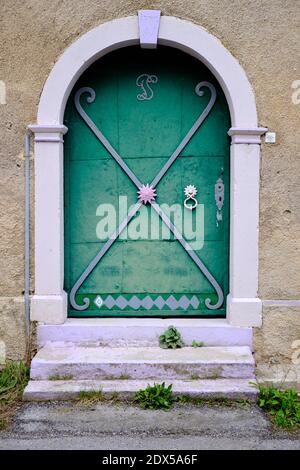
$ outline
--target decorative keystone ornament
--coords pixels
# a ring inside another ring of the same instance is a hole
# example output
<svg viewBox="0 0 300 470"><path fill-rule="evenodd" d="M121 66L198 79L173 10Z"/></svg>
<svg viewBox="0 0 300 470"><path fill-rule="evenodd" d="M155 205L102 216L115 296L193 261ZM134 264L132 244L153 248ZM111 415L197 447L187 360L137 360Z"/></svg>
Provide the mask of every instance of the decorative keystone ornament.
<svg viewBox="0 0 300 470"><path fill-rule="evenodd" d="M184 201L184 205L187 209L192 210L197 207L198 203L198 202L195 198L195 197L197 193L197 188L193 185L187 185L184 190L184 195L185 193L186 198ZM190 201L191 201L191 203L187 202Z"/></svg>
<svg viewBox="0 0 300 470"><path fill-rule="evenodd" d="M160 10L139 10L138 13L139 32L140 40L140 44L141 48L152 49L157 49L157 42L160 22L161 12Z"/></svg>
<svg viewBox="0 0 300 470"><path fill-rule="evenodd" d="M138 196L139 202L141 202L144 204L150 203L155 200L156 195L156 191L153 187L152 185L147 184L141 186L138 191Z"/></svg>

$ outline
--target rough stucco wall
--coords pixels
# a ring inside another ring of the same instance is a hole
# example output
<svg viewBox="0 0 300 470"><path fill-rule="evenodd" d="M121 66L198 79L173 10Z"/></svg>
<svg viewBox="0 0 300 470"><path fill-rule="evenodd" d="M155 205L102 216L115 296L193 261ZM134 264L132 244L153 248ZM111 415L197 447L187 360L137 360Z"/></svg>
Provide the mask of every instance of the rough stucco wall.
<svg viewBox="0 0 300 470"><path fill-rule="evenodd" d="M272 306L264 306L263 311L263 324L262 328L256 330L254 338L254 347L257 366L256 374L258 378L266 382L276 382L280 384L286 382L290 385L300 387L300 314L298 307Z"/></svg>
<svg viewBox="0 0 300 470"><path fill-rule="evenodd" d="M25 355L26 344L24 320L24 305L22 297L0 297L0 310L1 314L0 321L0 340L2 343L0 360L0 364L6 360L22 359Z"/></svg>
<svg viewBox="0 0 300 470"><path fill-rule="evenodd" d="M239 61L246 72L255 92L259 117L259 124L277 132L277 145L262 145L260 244L260 277L259 294L262 299L300 299L300 186L297 181L300 170L300 106L293 105L291 83L300 78L299 44L300 32L300 0L294 0L199 0L168 0L151 2L136 0L77 0L0 0L0 79L5 82L7 90L7 105L0 105L0 166L1 174L0 197L0 257L1 261L0 280L0 292L3 307L0 311L0 333L7 338L18 337L23 327L21 322L12 321L16 314L11 297L22 295L23 285L23 163L20 157L25 126L30 122L35 122L38 102L43 85L54 63L66 47L87 31L101 23L115 18L135 14L139 8L160 8L163 14L177 16L197 23L221 40L224 45ZM283 357L276 344L277 331L283 330L287 346L290 342L290 335L300 337L300 325L293 322L300 316L300 310L283 314L271 309L266 313L263 329L257 336L257 359L262 357L260 351L264 351L264 357ZM20 354L21 344L19 349L12 345L12 356ZM286 326L290 320L296 329Z"/></svg>
<svg viewBox="0 0 300 470"><path fill-rule="evenodd" d="M261 363L265 361L271 364L279 363L284 364L288 364L292 363L293 354L295 350L294 345L296 341L300 340L299 334L300 328L300 320L299 309L296 307L284 307L264 306L263 326L256 331L254 347L257 361ZM299 343L299 350L300 348L300 341Z"/></svg>

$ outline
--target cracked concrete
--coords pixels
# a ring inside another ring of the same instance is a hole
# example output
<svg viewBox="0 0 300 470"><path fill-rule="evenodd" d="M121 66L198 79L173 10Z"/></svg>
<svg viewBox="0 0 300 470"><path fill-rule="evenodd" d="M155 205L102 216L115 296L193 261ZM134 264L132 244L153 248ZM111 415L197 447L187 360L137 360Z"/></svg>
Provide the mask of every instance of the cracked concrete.
<svg viewBox="0 0 300 470"><path fill-rule="evenodd" d="M19 411L10 430L0 434L0 449L108 449L112 450L143 449L197 450L210 449L295 449L300 450L300 432L290 433L273 429L265 415L255 405L234 405L230 407L210 406L197 407L186 405L178 405L168 412L142 410L134 406L106 404L102 403L86 405L66 402L48 404L44 403L23 405Z"/></svg>

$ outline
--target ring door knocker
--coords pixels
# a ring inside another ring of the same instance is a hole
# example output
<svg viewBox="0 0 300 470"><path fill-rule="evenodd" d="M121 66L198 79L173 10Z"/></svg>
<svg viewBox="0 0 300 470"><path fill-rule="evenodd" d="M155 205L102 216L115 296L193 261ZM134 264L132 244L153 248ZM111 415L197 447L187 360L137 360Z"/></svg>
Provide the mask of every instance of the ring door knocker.
<svg viewBox="0 0 300 470"><path fill-rule="evenodd" d="M220 286L199 257L161 208L155 201L156 195L156 187L165 174L189 142L209 114L216 100L216 91L214 86L208 82L204 81L197 84L195 88L195 93L200 97L204 95L203 87L207 87L211 91L211 96L209 102L201 114L165 164L150 184L143 184L132 171L83 109L80 103L80 99L83 93L89 94L86 99L88 103L93 103L97 94L91 87L83 87L76 92L74 101L76 109L81 117L106 149L127 175L137 188L138 201L129 212L125 218L92 260L73 286L70 293L70 303L73 308L80 311L86 310L89 307L90 301L88 297L83 298L83 305L77 304L75 297L78 290L91 273L96 266L129 223L143 204L149 203L186 251L187 253L214 288L218 299L216 303L212 305L210 297L205 299L205 304L208 309L217 309L222 306L224 299L223 291Z"/></svg>
<svg viewBox="0 0 300 470"><path fill-rule="evenodd" d="M184 201L184 205L187 209L192 210L196 208L198 204L198 202L195 197L197 193L197 190L195 186L193 185L189 185L184 189L184 193L186 197L186 198ZM190 204L189 201L192 201Z"/></svg>

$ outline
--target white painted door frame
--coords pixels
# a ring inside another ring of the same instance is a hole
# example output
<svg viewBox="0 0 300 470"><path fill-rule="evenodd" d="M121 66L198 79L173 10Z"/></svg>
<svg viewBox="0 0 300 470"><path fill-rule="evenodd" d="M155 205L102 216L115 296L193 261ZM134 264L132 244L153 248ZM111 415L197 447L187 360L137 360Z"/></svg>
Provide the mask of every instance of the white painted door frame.
<svg viewBox="0 0 300 470"><path fill-rule="evenodd" d="M95 61L109 52L122 47L139 44L139 28L137 15L104 23L81 37L66 50L54 66L45 84L39 104L37 123L28 127L35 133L35 294L32 299L32 308L31 319L47 324L60 324L65 322L67 317L67 294L63 291L64 277L64 222L63 199L63 155L64 151L63 136L68 130L63 124L64 112L67 100L74 85L83 72ZM162 16L160 22L157 43L177 48L197 58L207 66L219 82L226 96L230 111L232 128L228 131L231 137L230 254L230 292L227 298L227 321L231 324L239 326L261 326L262 301L257 297L258 285L258 248L260 148L261 136L267 129L258 127L254 94L245 73L239 63L217 39L202 28L192 23L172 17Z"/></svg>

